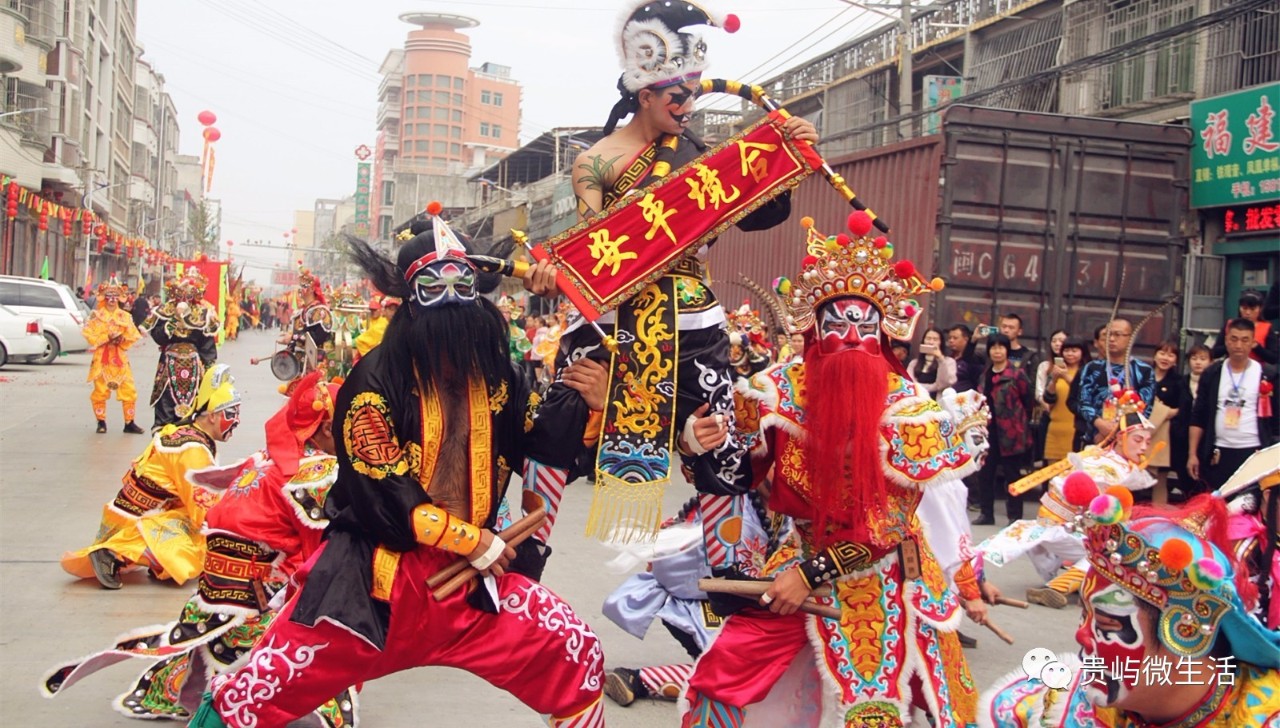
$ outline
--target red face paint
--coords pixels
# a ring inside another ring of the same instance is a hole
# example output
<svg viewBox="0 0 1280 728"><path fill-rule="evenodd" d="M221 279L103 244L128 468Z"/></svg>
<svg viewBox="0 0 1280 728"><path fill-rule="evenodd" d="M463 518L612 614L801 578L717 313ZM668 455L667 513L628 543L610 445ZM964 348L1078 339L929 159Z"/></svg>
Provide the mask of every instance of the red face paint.
<svg viewBox="0 0 1280 728"><path fill-rule="evenodd" d="M878 309L868 301L853 296L835 300L821 307L818 312L818 321L821 350L825 353L833 353L843 350L857 350L876 356L881 356L880 337L880 327L881 317Z"/></svg>

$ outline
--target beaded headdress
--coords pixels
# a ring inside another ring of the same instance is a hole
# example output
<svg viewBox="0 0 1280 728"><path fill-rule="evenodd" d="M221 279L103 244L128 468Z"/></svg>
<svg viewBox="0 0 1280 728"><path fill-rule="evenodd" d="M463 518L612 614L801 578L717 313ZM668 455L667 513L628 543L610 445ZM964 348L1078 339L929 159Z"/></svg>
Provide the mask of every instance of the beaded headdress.
<svg viewBox="0 0 1280 728"><path fill-rule="evenodd" d="M126 295L128 291L127 286L120 282L117 277L113 274L109 280L99 285L98 292L99 298L111 295L118 297L122 297Z"/></svg>
<svg viewBox="0 0 1280 728"><path fill-rule="evenodd" d="M702 25L721 28L733 34L741 25L737 16L716 14L704 7L702 3L679 0L656 0L628 3L620 14L616 36L623 72L620 83L626 90L634 93L648 87L662 87L698 79L707 67L706 46L700 33L681 32L686 28Z"/></svg>
<svg viewBox="0 0 1280 728"><path fill-rule="evenodd" d="M815 324L815 311L828 301L853 296L867 300L881 312L881 330L892 339L909 340L923 310L915 297L924 293L940 291L945 286L941 278L925 280L909 260L892 261L894 247L884 236L871 237L872 219L864 212L856 211L849 215L848 224L851 235L826 236L816 230L812 217L802 218L801 224L806 230L807 255L802 262L801 272L794 281L784 278L777 279L776 287L789 313L787 320L792 331L806 331Z"/></svg>

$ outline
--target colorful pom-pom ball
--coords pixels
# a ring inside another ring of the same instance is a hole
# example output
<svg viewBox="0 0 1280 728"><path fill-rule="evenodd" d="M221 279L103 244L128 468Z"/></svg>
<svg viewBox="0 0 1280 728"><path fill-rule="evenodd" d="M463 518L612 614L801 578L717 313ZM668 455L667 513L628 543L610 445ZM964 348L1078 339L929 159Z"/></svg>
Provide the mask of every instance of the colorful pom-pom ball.
<svg viewBox="0 0 1280 728"><path fill-rule="evenodd" d="M1122 504L1113 496L1104 494L1096 497L1089 503L1089 515L1097 522L1104 525L1109 525L1117 523L1123 519L1124 511Z"/></svg>
<svg viewBox="0 0 1280 728"><path fill-rule="evenodd" d="M431 215L436 216L440 215L443 210L443 206L441 202L433 200L429 202L426 208L426 212Z"/></svg>
<svg viewBox="0 0 1280 728"><path fill-rule="evenodd" d="M726 15L722 26L725 31L732 34L738 31L741 26L740 18L734 14Z"/></svg>
<svg viewBox="0 0 1280 728"><path fill-rule="evenodd" d="M929 283L929 287L932 291L937 292L944 290L945 286L945 281L939 277L933 277Z"/></svg>
<svg viewBox="0 0 1280 728"><path fill-rule="evenodd" d="M312 409L318 412L324 409L325 407L324 403L319 400L313 400L311 404Z"/></svg>
<svg viewBox="0 0 1280 728"><path fill-rule="evenodd" d="M1167 569L1175 572L1179 572L1186 568L1193 560L1193 552L1191 547L1185 540L1173 538L1164 543L1160 549L1160 559Z"/></svg>
<svg viewBox="0 0 1280 728"><path fill-rule="evenodd" d="M1063 494L1068 503L1081 508L1087 507L1095 497L1099 494L1097 485L1093 478L1083 471L1077 471L1071 473L1064 478L1063 485Z"/></svg>
<svg viewBox="0 0 1280 728"><path fill-rule="evenodd" d="M809 216L805 216L801 218L800 223L803 228L808 229L812 228L814 224L814 219Z"/></svg>
<svg viewBox="0 0 1280 728"><path fill-rule="evenodd" d="M1132 509L1134 502L1133 493L1128 489L1118 484L1105 488L1104 492L1117 498L1126 512Z"/></svg>
<svg viewBox="0 0 1280 728"><path fill-rule="evenodd" d="M903 312L906 317L911 317L915 316L918 310L915 306L908 304L903 307Z"/></svg>
<svg viewBox="0 0 1280 728"><path fill-rule="evenodd" d="M887 238L884 236L878 236L873 239L873 247L878 250L883 248L889 244Z"/></svg>
<svg viewBox="0 0 1280 728"><path fill-rule="evenodd" d="M1114 383L1110 385L1110 390L1113 395L1118 397L1122 390L1120 383Z"/></svg>
<svg viewBox="0 0 1280 728"><path fill-rule="evenodd" d="M838 234L836 237L836 241L839 246L843 247L847 247L851 242L851 238L844 234Z"/></svg>
<svg viewBox="0 0 1280 728"><path fill-rule="evenodd" d="M802 261L802 267L805 268L811 267L817 265L818 261L816 257L812 255L807 255Z"/></svg>
<svg viewBox="0 0 1280 728"><path fill-rule="evenodd" d="M777 292L782 295L789 295L792 289L792 282L787 278L781 277L774 280L774 287Z"/></svg>
<svg viewBox="0 0 1280 728"><path fill-rule="evenodd" d="M1187 570L1188 578L1197 588L1211 592L1221 586L1226 577L1226 572L1223 566L1213 559L1206 558L1193 562Z"/></svg>
<svg viewBox="0 0 1280 728"><path fill-rule="evenodd" d="M909 261L903 260L898 262L894 266L894 272L901 278L908 279L914 276L916 272L915 266Z"/></svg>
<svg viewBox="0 0 1280 728"><path fill-rule="evenodd" d="M856 210L849 215L847 223L849 229L856 237L863 237L870 231L873 225L873 221L870 215L866 211Z"/></svg>
<svg viewBox="0 0 1280 728"><path fill-rule="evenodd" d="M840 246L836 237L828 237L824 242L824 248L830 252L834 252L838 250Z"/></svg>

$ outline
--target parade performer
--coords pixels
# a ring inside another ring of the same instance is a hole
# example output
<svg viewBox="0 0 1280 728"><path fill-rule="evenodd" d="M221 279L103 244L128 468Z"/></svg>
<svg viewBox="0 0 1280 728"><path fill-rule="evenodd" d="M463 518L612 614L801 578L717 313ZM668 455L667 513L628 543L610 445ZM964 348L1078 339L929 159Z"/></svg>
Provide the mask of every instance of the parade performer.
<svg viewBox="0 0 1280 728"><path fill-rule="evenodd" d="M400 299L389 296L375 296L371 298L369 306L370 310L369 323L356 339L355 344L357 351L356 361L367 354L374 348L381 344L389 323L399 309L401 303Z"/></svg>
<svg viewBox="0 0 1280 728"><path fill-rule="evenodd" d="M727 324L730 340L729 360L736 378L747 378L763 370L772 364L772 352L764 325L759 313L751 308L747 301L737 309L726 313Z"/></svg>
<svg viewBox="0 0 1280 728"><path fill-rule="evenodd" d="M987 564L1002 567L1024 555L1028 556L1045 585L1027 590L1027 601L1060 610L1067 605L1069 595L1077 592L1087 570L1083 537L1077 530L1067 528L1077 510L1069 503L1066 491L1071 488L1090 487L1085 483L1097 483L1102 487L1121 486L1133 493L1150 488L1157 482L1146 470L1145 458L1153 431L1151 424L1142 413L1142 401L1135 391L1125 389L1112 397L1106 408L1115 413L1114 436L1103 446L1090 446L1081 452L1068 455L1067 462L1053 465L1041 472L1045 475L1053 472L1035 520L1018 520L983 542L977 548ZM1065 572L1058 574L1064 563L1074 564Z"/></svg>
<svg viewBox="0 0 1280 728"><path fill-rule="evenodd" d="M106 433L106 404L111 392L115 392L123 413L125 433L140 434L145 432L134 423L137 393L127 351L141 337L130 313L119 305L121 297L125 295L127 289L114 278L98 287L98 305L83 328L84 337L94 349L92 362L87 379L94 386L90 398L96 420L98 433Z"/></svg>
<svg viewBox="0 0 1280 728"><path fill-rule="evenodd" d="M644 640L653 620L657 618L695 661L710 645L724 620L713 612L707 595L698 586L698 580L710 576L697 497L686 503L675 517L664 524L655 543L621 545L621 554L609 564L610 571L625 571L647 563L645 571L631 575L605 599L602 613L629 634ZM624 707L641 698L677 701L695 667L691 662L612 669L606 676L605 694ZM744 573L759 575L782 535L790 526L790 519L768 515L763 492L754 491L742 496L742 556L741 567Z"/></svg>
<svg viewBox="0 0 1280 728"><path fill-rule="evenodd" d="M334 336L334 326L332 313L327 304L320 279L307 269L301 268L299 274L297 292L297 306L289 320L287 331L278 339L278 343L284 344L300 363L302 374L317 370L324 362Z"/></svg>
<svg viewBox="0 0 1280 728"><path fill-rule="evenodd" d="M241 318L244 312L241 303L244 294L243 269L239 275L229 281L225 324L224 328L227 340L236 340L241 326Z"/></svg>
<svg viewBox="0 0 1280 728"><path fill-rule="evenodd" d="M965 726L976 718L976 692L955 632L962 612L913 515L925 489L974 471L978 465L951 417L909 379L890 351L890 338L908 340L923 309L914 296L943 287L939 278L926 283L907 260L891 263L892 248L883 237L870 237L872 219L864 212L850 215L850 235L823 237L806 217L807 251L799 278L778 282L790 315L788 325L806 335L805 361L774 365L740 389L742 407L738 420L751 453L751 472L758 481L773 466L769 509L795 518L793 533L771 557L764 574L774 579L758 602L741 600L691 677L683 726L702 726L777 725L900 726L910 724L913 707L929 712L932 726ZM810 596L841 611L839 621L796 612ZM709 524L709 551L738 527L735 517ZM702 417L696 427L705 434L708 418Z"/></svg>
<svg viewBox="0 0 1280 728"><path fill-rule="evenodd" d="M120 572L135 567L147 567L157 579L171 579L180 585L202 572L205 554L205 537L199 532L207 511L216 501L216 495L190 481L191 472L215 465L217 444L228 440L239 421L241 400L227 365L215 365L206 371L198 389L192 414L182 422L161 428L122 478L123 487L104 509L97 539L87 548L64 554L61 560L62 569L79 578L97 578L105 589L121 589Z"/></svg>
<svg viewBox="0 0 1280 728"><path fill-rule="evenodd" d="M567 604L545 587L507 568L516 552L490 530L511 473L523 465L530 441L542 439L546 447L580 451L587 417L549 427L532 419L529 387L509 359L502 315L480 293L479 275L443 222L436 218L434 233L422 233L401 247L394 265L360 240L351 245L376 288L409 300L389 326L384 342L361 361L341 388L334 415L339 471L325 508L330 520L324 544L297 578L302 583L240 669L216 678L191 725L277 728L307 713L346 686L421 665L450 665L478 675L551 719L552 726L602 726L603 657L597 638ZM442 599L430 592L426 580L461 557L485 577ZM582 390L598 410L603 401L603 368L597 367L596 378Z"/></svg>
<svg viewBox="0 0 1280 728"><path fill-rule="evenodd" d="M1114 488L1078 507L1090 569L1081 589L1082 619L1076 637L1081 653L1062 654L1036 677L1020 672L1001 679L980 698L984 724L1011 728L1061 726L1077 728L1269 728L1280 723L1280 634L1266 629L1247 610L1258 594L1232 555L1226 536L1227 509L1220 498L1202 494L1179 508L1127 506L1128 492ZM1056 670L1066 692L1050 688L1042 677L1046 669Z"/></svg>
<svg viewBox="0 0 1280 728"><path fill-rule="evenodd" d="M217 359L217 338L219 323L217 312L203 297L207 282L198 269L190 267L182 278L170 279L166 284L167 301L152 310L140 328L150 333L160 350L150 403L154 410L154 429L189 418L193 411L197 392L205 372Z"/></svg>
<svg viewBox="0 0 1280 728"><path fill-rule="evenodd" d="M356 360L358 351L355 342L366 327L366 318L370 312L369 306L352 287L344 283L333 291L329 299L331 303L332 337L325 363L325 375L327 379L341 381L348 375Z"/></svg>
<svg viewBox="0 0 1280 728"><path fill-rule="evenodd" d="M104 668L131 658L153 662L113 704L117 711L134 718L187 719L195 709L209 677L225 672L245 656L276 615L266 604L285 589L291 576L318 547L327 522L322 509L338 470L331 428L337 385L325 383L317 371L304 377L285 405L266 424L266 447L240 463L193 472L191 480L224 495L206 514L207 553L195 594L183 607L176 622L131 631L116 638L111 649L53 668L42 682L42 693L49 698ZM315 710L315 716L324 728L356 726L354 691L345 691Z"/></svg>
<svg viewBox="0 0 1280 728"><path fill-rule="evenodd" d="M622 522L637 523L637 539L650 536L661 520L661 495L668 481L674 449L699 481L706 510L735 508L731 484L745 463L744 450L732 433L732 381L724 311L705 281L706 245L681 260L671 272L645 287L617 309L596 319L625 347L614 357L580 317L569 324L560 343L556 369L585 355L607 364L612 374L611 393L595 467L596 493L587 529L602 538ZM708 67L703 37L689 29L702 25L737 30L738 17L712 15L698 3L630 2L623 7L616 37L623 70L617 86L621 94L604 129L607 136L577 157L571 173L581 221L607 214L627 196L653 186L668 173L691 164L708 148L687 129L704 70ZM691 438L677 434L703 404L730 424L730 437L712 452L700 452ZM785 191L739 219L736 226L747 231L768 229L784 221L790 213L790 197ZM656 226L647 235L631 234L639 244L666 245L683 218L668 220L673 211L652 209L645 218ZM788 142L817 142L817 132L807 120L793 117L778 122ZM553 382L543 408L551 416L564 407L572 417L572 392ZM708 205L717 210L729 191L709 181L689 210ZM564 484L550 483L540 492L552 518ZM540 460L557 465L568 465L550 453ZM616 125L627 114L634 117L619 130ZM710 555L715 560L727 554L720 548ZM539 295L552 289L530 288ZM708 180L719 173L707 168ZM654 236L665 225L664 238Z"/></svg>

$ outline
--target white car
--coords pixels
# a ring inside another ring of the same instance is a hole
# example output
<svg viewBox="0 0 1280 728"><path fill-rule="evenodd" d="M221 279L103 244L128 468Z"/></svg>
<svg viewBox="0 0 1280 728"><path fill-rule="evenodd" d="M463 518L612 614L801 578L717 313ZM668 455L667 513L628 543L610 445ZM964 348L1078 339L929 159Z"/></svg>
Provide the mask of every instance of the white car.
<svg viewBox="0 0 1280 728"><path fill-rule="evenodd" d="M8 307L0 304L0 368L6 365L11 357L22 358L42 357L45 353L47 344L40 320L36 316L20 314Z"/></svg>
<svg viewBox="0 0 1280 728"><path fill-rule="evenodd" d="M90 346L80 331L88 318L87 308L66 284L34 278L14 276L0 276L0 305L5 305L22 315L34 315L40 318L46 343L45 349L36 361L42 364L50 364L63 352L86 351Z"/></svg>

